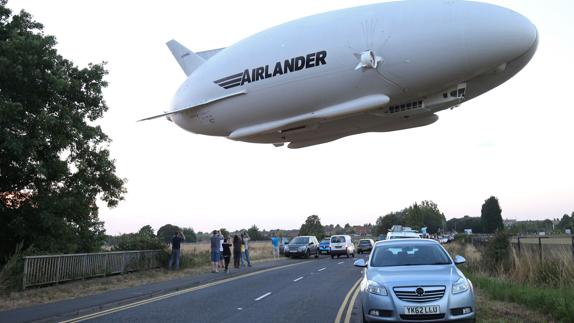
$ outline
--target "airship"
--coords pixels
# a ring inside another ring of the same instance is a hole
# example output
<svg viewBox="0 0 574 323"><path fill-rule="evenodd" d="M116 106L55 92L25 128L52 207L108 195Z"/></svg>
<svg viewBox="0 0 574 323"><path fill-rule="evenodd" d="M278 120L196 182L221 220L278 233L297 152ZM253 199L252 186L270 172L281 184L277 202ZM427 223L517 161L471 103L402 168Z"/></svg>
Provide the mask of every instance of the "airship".
<svg viewBox="0 0 574 323"><path fill-rule="evenodd" d="M388 132L430 125L438 120L438 112L456 107L506 82L527 65L536 51L539 38L537 29L527 18L509 9L486 3L453 0L429 1L415 0L375 4L339 10L306 17L267 29L225 48L194 52L172 39L167 45L187 77L175 94L170 107L164 113L141 120L147 120L164 117L187 131L198 134L224 137L237 141L301 148L331 142L348 136L371 132Z"/></svg>

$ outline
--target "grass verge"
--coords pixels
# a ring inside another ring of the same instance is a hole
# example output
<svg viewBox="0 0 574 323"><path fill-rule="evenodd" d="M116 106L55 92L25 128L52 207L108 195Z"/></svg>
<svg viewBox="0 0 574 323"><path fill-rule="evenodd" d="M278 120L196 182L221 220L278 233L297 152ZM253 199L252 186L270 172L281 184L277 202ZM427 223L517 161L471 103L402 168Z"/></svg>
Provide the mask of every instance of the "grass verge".
<svg viewBox="0 0 574 323"><path fill-rule="evenodd" d="M531 287L490 277L481 276L465 273L478 289L483 292L490 298L501 301L521 304L529 308L533 308L542 313L552 316L554 319L565 322L574 322L574 290L565 288L553 288Z"/></svg>

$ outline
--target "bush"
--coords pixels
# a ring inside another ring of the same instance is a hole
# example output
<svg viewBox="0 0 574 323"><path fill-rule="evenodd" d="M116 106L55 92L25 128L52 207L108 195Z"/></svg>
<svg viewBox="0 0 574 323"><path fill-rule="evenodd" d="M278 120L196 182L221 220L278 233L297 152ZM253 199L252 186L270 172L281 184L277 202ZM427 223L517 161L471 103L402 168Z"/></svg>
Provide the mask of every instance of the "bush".
<svg viewBox="0 0 574 323"><path fill-rule="evenodd" d="M511 247L510 243L509 236L506 232L501 230L496 233L493 239L488 242L482 258L484 268L492 273L496 273L505 272L510 269L511 261Z"/></svg>

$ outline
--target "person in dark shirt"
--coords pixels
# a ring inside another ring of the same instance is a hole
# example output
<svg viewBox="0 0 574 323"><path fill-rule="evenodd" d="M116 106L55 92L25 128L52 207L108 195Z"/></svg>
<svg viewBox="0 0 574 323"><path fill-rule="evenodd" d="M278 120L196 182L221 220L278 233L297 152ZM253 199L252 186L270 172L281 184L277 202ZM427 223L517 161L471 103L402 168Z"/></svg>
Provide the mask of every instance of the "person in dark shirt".
<svg viewBox="0 0 574 323"><path fill-rule="evenodd" d="M180 252L181 242L185 240L185 237L181 231L177 231L174 235L171 242L172 250L172 252L169 260L168 269L171 270L173 262L175 261L175 269L179 271Z"/></svg>
<svg viewBox="0 0 574 323"><path fill-rule="evenodd" d="M228 273L229 273L229 271L228 267L230 262L231 256L231 249L230 249L232 245L231 243L228 243L228 239L226 238L224 238L223 245L223 257L225 264L225 272Z"/></svg>
<svg viewBox="0 0 574 323"><path fill-rule="evenodd" d="M242 242L238 235L234 235L233 242L233 252L234 268L239 268L241 256L241 248Z"/></svg>

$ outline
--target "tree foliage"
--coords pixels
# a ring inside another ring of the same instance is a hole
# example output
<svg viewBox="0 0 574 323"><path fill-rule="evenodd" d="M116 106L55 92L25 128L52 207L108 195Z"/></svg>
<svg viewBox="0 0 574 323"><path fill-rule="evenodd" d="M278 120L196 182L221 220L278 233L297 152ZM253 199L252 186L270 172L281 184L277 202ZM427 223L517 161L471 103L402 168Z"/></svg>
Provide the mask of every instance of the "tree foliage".
<svg viewBox="0 0 574 323"><path fill-rule="evenodd" d="M497 197L492 196L486 200L482 206L481 211L481 220L483 228L483 233L493 233L504 228L503 220L501 214L501 210Z"/></svg>
<svg viewBox="0 0 574 323"><path fill-rule="evenodd" d="M382 234L386 234L392 227L394 225L399 225L408 226L418 230L423 227L427 227L427 233L435 233L442 229L446 222L445 216L440 211L436 203L429 201L422 201L420 204L416 203L398 212L392 212L382 217L378 218L375 225L372 230L373 235L377 236Z"/></svg>
<svg viewBox="0 0 574 323"><path fill-rule="evenodd" d="M316 236L319 240L323 238L325 235L324 227L323 226L318 215L312 215L307 218L305 222L301 227L299 231L299 235L312 235Z"/></svg>
<svg viewBox="0 0 574 323"><path fill-rule="evenodd" d="M107 84L103 79L107 72L103 64L91 64L86 68L80 68L58 54L55 48L56 39L43 33L43 26L37 22L24 10L14 16L6 6L6 0L0 1L0 258L13 251L17 243L24 242L24 248L33 244L37 249L47 252L85 252L97 250L101 247L104 237L104 228L98 217L97 199L101 199L110 207L116 206L125 192L124 181L115 175L115 166L107 147L110 140L94 122L99 119L108 108L103 99L102 90Z"/></svg>
<svg viewBox="0 0 574 323"><path fill-rule="evenodd" d="M171 224L166 224L158 229L157 236L160 240L161 241L165 243L170 243L175 233L182 230L179 227Z"/></svg>
<svg viewBox="0 0 574 323"><path fill-rule="evenodd" d="M483 233L483 228L482 223L480 217L471 217L466 215L462 218L454 218L447 221L447 229L453 231L462 232L466 229L471 229L473 233Z"/></svg>
<svg viewBox="0 0 574 323"><path fill-rule="evenodd" d="M248 234L251 240L254 241L265 240L265 238L262 233L256 225L252 225L247 231Z"/></svg>
<svg viewBox="0 0 574 323"><path fill-rule="evenodd" d="M157 237L154 233L153 229L148 224L140 229L137 233L123 234L119 236L114 239L114 244L111 248L115 251L142 250L154 250L166 248L166 244Z"/></svg>

